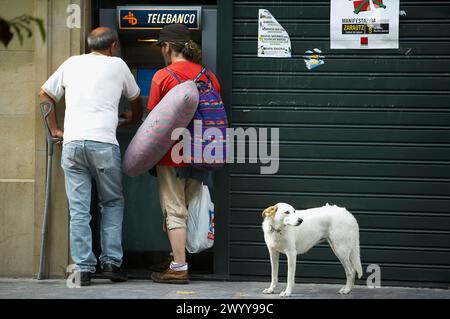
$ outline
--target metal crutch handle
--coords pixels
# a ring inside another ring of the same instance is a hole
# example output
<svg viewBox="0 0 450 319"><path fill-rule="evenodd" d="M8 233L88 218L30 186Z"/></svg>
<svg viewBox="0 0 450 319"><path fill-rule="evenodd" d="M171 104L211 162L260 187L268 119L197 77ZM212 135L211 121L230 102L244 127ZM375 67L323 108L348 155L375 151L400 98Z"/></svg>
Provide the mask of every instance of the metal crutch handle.
<svg viewBox="0 0 450 319"><path fill-rule="evenodd" d="M50 155L50 151L52 155L53 151L53 145L57 143L62 141L63 139L59 137L56 137L52 136L50 129L47 122L47 118L53 108L53 104L49 101L44 101L40 103L40 107L41 113L43 117L44 124L47 141L49 146L48 151Z"/></svg>

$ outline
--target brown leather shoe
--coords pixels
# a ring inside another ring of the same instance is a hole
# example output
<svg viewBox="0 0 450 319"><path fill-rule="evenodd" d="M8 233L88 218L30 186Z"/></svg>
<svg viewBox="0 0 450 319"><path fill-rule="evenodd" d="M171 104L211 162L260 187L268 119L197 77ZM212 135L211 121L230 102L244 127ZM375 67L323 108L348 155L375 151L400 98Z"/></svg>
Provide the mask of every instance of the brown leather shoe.
<svg viewBox="0 0 450 319"><path fill-rule="evenodd" d="M169 268L162 272L153 272L151 275L152 280L155 282L162 283L183 284L188 284L189 282L189 278L188 271L176 271Z"/></svg>
<svg viewBox="0 0 450 319"><path fill-rule="evenodd" d="M173 256L169 256L167 259L160 263L152 265L150 268L150 271L153 272L164 272L170 266L171 262L173 262L174 259Z"/></svg>

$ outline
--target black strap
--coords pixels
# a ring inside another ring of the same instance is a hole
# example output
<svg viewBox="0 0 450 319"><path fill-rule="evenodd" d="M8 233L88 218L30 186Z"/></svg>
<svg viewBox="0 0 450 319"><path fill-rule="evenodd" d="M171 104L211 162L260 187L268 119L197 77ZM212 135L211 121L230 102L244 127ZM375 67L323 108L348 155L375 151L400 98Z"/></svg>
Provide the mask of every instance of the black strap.
<svg viewBox="0 0 450 319"><path fill-rule="evenodd" d="M178 76L176 76L178 75L166 67L165 69L179 82L177 83L182 83L183 81L182 82Z"/></svg>

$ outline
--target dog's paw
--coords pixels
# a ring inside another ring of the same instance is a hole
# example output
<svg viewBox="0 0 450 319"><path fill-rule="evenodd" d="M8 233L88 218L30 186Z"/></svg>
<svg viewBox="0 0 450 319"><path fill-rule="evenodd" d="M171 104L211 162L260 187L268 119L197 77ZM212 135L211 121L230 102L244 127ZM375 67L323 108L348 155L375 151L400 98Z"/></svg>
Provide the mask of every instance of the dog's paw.
<svg viewBox="0 0 450 319"><path fill-rule="evenodd" d="M279 296L282 297L288 297L292 294L290 293L292 292L284 291L280 293Z"/></svg>
<svg viewBox="0 0 450 319"><path fill-rule="evenodd" d="M272 294L274 293L274 289L270 287L265 289L261 292L264 294Z"/></svg>
<svg viewBox="0 0 450 319"><path fill-rule="evenodd" d="M339 290L339 294L346 295L350 293L351 292L351 288L349 288L345 286L343 287Z"/></svg>

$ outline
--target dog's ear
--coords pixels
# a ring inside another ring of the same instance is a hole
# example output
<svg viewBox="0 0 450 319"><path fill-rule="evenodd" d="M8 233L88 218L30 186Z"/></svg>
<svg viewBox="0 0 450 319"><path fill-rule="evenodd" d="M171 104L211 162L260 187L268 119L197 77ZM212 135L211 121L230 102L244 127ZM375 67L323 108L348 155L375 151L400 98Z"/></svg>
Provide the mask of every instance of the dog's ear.
<svg viewBox="0 0 450 319"><path fill-rule="evenodd" d="M267 208L262 212L262 216L263 218L270 217L274 215L275 215L275 214L277 210L277 205L273 205L275 206L271 206Z"/></svg>

